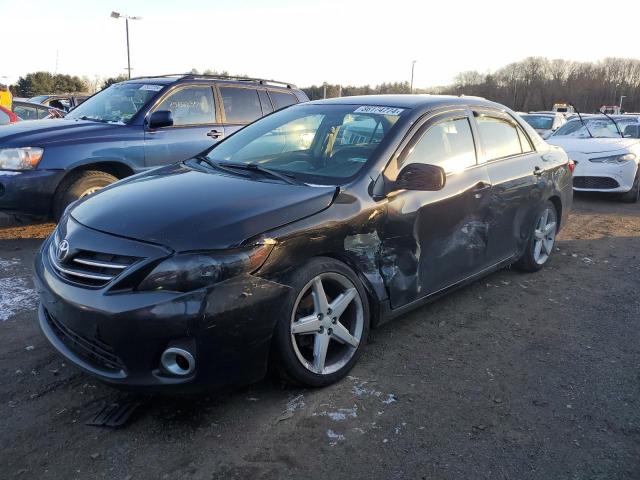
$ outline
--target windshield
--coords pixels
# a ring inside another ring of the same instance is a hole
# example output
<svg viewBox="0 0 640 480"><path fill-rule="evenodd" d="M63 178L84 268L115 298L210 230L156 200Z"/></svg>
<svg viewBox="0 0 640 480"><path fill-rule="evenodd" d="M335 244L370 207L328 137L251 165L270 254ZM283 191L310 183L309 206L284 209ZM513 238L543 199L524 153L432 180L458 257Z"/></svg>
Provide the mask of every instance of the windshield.
<svg viewBox="0 0 640 480"><path fill-rule="evenodd" d="M39 95L41 96L36 96L28 99L28 101L36 103L40 103L50 97L47 95Z"/></svg>
<svg viewBox="0 0 640 480"><path fill-rule="evenodd" d="M567 137L590 138L589 131L594 138L619 138L620 134L612 120L604 116L588 117L583 119L588 129L588 131L579 119L573 119L557 130L553 136L558 137L566 136ZM638 119L634 117L624 119L618 118L614 119L618 125L620 131L624 133L625 127L631 124L638 124Z"/></svg>
<svg viewBox="0 0 640 480"><path fill-rule="evenodd" d="M163 87L162 85L139 83L119 83L111 86L83 102L69 113L65 118L70 119L82 119L114 123L128 123L134 115L138 113Z"/></svg>
<svg viewBox="0 0 640 480"><path fill-rule="evenodd" d="M535 129L548 130L552 129L554 117L535 115L522 115L522 118L530 125Z"/></svg>
<svg viewBox="0 0 640 480"><path fill-rule="evenodd" d="M224 163L256 164L309 182L328 183L340 182L357 174L372 156L378 146L389 133L405 110L400 108L350 105L302 105L289 108L268 116L248 126L213 148L207 155L208 160Z"/></svg>

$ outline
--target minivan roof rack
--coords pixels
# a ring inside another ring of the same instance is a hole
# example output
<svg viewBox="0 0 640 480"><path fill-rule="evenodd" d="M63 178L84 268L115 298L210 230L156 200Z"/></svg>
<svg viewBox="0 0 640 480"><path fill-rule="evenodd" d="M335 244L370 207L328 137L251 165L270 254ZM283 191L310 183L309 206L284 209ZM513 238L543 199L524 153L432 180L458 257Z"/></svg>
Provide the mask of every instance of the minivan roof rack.
<svg viewBox="0 0 640 480"><path fill-rule="evenodd" d="M169 74L150 76L145 76L133 78L131 80L147 78L159 78L178 77L181 79L211 79L226 80L257 83L262 85L266 85L268 84L276 86L282 86L288 88L288 89L297 88L294 84L275 80L249 77L224 75L192 74L194 73L179 73L177 74Z"/></svg>

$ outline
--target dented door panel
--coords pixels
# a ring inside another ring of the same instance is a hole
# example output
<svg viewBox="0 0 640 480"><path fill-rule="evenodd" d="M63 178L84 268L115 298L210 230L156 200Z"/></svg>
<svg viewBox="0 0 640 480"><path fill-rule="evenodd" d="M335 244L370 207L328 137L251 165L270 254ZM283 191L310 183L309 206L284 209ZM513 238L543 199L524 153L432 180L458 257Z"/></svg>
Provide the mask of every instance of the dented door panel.
<svg viewBox="0 0 640 480"><path fill-rule="evenodd" d="M382 262L382 274L388 289L392 308L396 308L447 287L481 270L487 265L486 250L489 231L488 219L490 183L486 167L481 165L447 177L447 183L443 190L435 192L402 191L389 198L386 228L387 235L383 242L381 258Z"/></svg>

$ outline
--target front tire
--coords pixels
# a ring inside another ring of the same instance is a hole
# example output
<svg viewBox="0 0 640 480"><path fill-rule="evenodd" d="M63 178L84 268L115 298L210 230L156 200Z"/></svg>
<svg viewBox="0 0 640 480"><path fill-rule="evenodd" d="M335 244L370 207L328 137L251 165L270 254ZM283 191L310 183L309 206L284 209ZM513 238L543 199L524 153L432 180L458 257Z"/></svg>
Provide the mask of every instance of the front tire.
<svg viewBox="0 0 640 480"><path fill-rule="evenodd" d="M370 324L370 314L366 291L356 274L344 264L329 258L319 257L312 260L294 272L286 283L292 287L284 300L274 338L274 351L276 363L281 375L290 382L310 387L322 387L338 381L349 372L360 356L368 335Z"/></svg>
<svg viewBox="0 0 640 480"><path fill-rule="evenodd" d="M101 171L87 170L70 175L62 181L58 188L54 197L53 212L54 219L57 223L69 204L85 196L89 195L106 186L117 181L116 177L108 173Z"/></svg>
<svg viewBox="0 0 640 480"><path fill-rule="evenodd" d="M554 205L551 201L546 201L543 205L538 208L534 217L526 243L525 250L514 266L522 271L533 272L540 270L546 264L552 253L558 228L558 214Z"/></svg>
<svg viewBox="0 0 640 480"><path fill-rule="evenodd" d="M627 192L620 195L620 201L627 203L635 203L639 201L640 197L640 165L639 165L636 173L633 185L630 191Z"/></svg>

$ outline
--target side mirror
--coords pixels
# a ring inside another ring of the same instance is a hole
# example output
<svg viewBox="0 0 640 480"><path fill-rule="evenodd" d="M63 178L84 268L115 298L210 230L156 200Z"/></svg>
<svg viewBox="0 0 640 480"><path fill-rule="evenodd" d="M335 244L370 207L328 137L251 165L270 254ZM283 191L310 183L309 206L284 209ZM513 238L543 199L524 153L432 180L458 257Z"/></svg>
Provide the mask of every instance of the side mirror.
<svg viewBox="0 0 640 480"><path fill-rule="evenodd" d="M407 165L400 171L394 185L394 189L401 189L421 191L437 191L444 188L446 181L446 175L444 169L438 166L426 164L412 163Z"/></svg>
<svg viewBox="0 0 640 480"><path fill-rule="evenodd" d="M171 111L165 110L160 110L152 113L149 118L148 123L149 129L155 129L164 127L168 127L173 125L173 116Z"/></svg>

